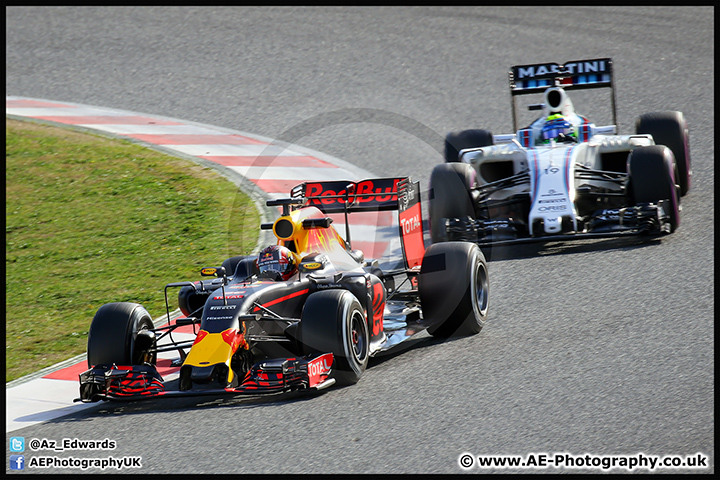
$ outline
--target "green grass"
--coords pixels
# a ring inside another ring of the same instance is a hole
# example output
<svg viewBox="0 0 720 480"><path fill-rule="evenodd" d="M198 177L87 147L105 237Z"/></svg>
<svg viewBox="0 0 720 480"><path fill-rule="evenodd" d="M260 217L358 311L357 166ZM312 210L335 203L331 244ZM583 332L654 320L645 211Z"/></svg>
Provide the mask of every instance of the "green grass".
<svg viewBox="0 0 720 480"><path fill-rule="evenodd" d="M217 266L229 256L251 253L258 239L259 217L255 205L230 182L213 170L127 142L49 126L6 119L6 382L85 352L89 327L94 314L103 303L129 301L143 304L154 318L165 312L164 285L171 282L200 279L199 269L204 266ZM170 293L171 311L176 307L176 297Z"/></svg>

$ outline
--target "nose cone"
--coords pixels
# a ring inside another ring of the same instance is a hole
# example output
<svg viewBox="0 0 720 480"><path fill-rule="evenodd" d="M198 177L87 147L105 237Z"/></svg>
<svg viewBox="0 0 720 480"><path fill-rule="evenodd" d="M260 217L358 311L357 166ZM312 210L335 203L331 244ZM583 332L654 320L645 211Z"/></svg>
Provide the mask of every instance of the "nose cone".
<svg viewBox="0 0 720 480"><path fill-rule="evenodd" d="M211 380L217 365L222 364L227 367L227 384L232 383L234 375L231 365L232 355L240 348L248 348L242 333L236 328L230 328L219 333L209 333L204 330L200 331L183 364L183 368L190 367L192 372L191 377L193 382L203 383Z"/></svg>

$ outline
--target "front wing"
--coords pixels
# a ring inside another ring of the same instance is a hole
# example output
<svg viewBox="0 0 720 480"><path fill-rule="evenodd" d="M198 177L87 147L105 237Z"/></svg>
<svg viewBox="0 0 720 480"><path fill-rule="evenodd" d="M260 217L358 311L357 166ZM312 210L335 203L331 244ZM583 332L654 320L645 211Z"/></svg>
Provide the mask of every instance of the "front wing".
<svg viewBox="0 0 720 480"><path fill-rule="evenodd" d="M476 243L480 246L503 245L538 242L561 241L584 238L604 238L631 235L663 235L671 232L669 217L665 210L664 200L656 204L641 204L631 207L599 210L581 222L584 227L579 231L570 231L564 234L529 236L520 232L527 230L526 224L515 222L511 219L494 219L450 218L445 221L447 241L467 241Z"/></svg>
<svg viewBox="0 0 720 480"><path fill-rule="evenodd" d="M178 390L166 390L162 377L153 365L113 366L96 366L79 375L80 385L80 398L74 400L87 403L102 400L133 400L149 398L220 394L263 394L305 390L320 390L334 384L335 380L331 377L334 358L332 352L320 355L295 358L266 360L257 363L250 369L237 387Z"/></svg>

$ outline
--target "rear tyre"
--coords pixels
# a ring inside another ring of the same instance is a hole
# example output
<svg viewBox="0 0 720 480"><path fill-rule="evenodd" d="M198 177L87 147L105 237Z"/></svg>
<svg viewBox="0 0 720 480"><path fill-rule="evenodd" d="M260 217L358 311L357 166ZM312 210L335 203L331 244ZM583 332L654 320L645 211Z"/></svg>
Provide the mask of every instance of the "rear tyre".
<svg viewBox="0 0 720 480"><path fill-rule="evenodd" d="M493 137L490 131L479 129L472 129L458 132L452 132L447 134L445 140L445 162L450 163L459 162L459 152L464 149L471 148L476 148L493 145Z"/></svg>
<svg viewBox="0 0 720 480"><path fill-rule="evenodd" d="M445 224L446 218L469 218L474 221L476 217L471 193L471 189L476 185L476 173L471 165L463 163L447 163L436 165L433 169L430 177L429 214L432 243L447 241L447 234Z"/></svg>
<svg viewBox="0 0 720 480"><path fill-rule="evenodd" d="M690 189L692 176L689 145L689 135L686 121L682 112L672 111L643 114L636 120L636 133L641 134L652 134L655 144L667 146L674 155L677 168L676 180L680 187L680 195L684 196Z"/></svg>
<svg viewBox="0 0 720 480"><path fill-rule="evenodd" d="M489 294L489 278L486 260L480 248L475 244L467 242L446 242L431 245L426 251L420 273L419 282L419 292L424 320L429 324L428 332L435 337L465 336L480 333L487 317Z"/></svg>
<svg viewBox="0 0 720 480"><path fill-rule="evenodd" d="M665 200L666 211L670 218L671 233L675 231L680 222L679 203L679 189L674 179L675 165L673 153L668 147L661 145L640 147L633 150L628 158L629 188L632 199L636 205L642 203L657 203Z"/></svg>
<svg viewBox="0 0 720 480"><path fill-rule="evenodd" d="M349 290L324 290L312 294L308 297L303 310L300 325L301 340L305 354L333 353L334 359L332 378L340 385L348 385L357 383L365 370L369 359L369 330L362 306L355 296Z"/></svg>
<svg viewBox="0 0 720 480"><path fill-rule="evenodd" d="M146 349L154 347L154 326L151 317L144 307L136 303L118 302L103 305L97 312L92 321L88 335L87 358L89 368L98 365L138 365L145 363L156 364L156 354L147 354Z"/></svg>

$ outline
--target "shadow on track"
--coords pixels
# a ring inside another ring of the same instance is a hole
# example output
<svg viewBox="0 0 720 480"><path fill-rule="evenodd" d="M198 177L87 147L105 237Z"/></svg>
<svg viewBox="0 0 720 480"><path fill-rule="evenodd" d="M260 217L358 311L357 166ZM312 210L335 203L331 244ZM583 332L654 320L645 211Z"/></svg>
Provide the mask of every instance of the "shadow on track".
<svg viewBox="0 0 720 480"><path fill-rule="evenodd" d="M543 242L508 245L497 245L481 248L488 261L496 261L517 260L537 257L586 253L614 250L632 250L660 244L663 237L629 236L603 239L585 239Z"/></svg>
<svg viewBox="0 0 720 480"><path fill-rule="evenodd" d="M102 401L97 403L96 407L49 421L46 423L71 424L120 415L138 415L173 412L198 411L203 409L234 408L246 409L285 404L289 402L307 401L326 393L326 391L318 392L292 392L258 395L220 394L211 394L158 398L150 398L126 401ZM178 379L167 383L167 390L177 390Z"/></svg>

